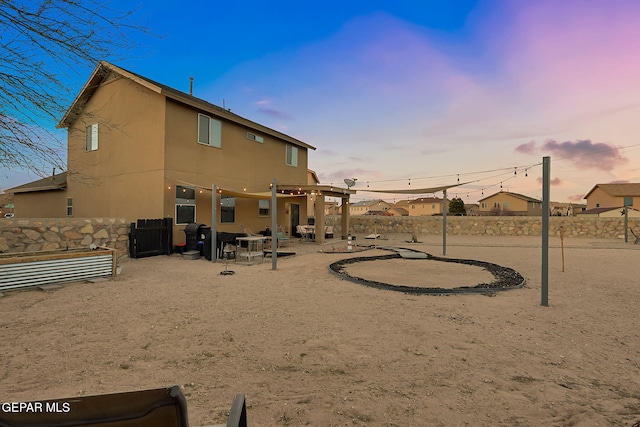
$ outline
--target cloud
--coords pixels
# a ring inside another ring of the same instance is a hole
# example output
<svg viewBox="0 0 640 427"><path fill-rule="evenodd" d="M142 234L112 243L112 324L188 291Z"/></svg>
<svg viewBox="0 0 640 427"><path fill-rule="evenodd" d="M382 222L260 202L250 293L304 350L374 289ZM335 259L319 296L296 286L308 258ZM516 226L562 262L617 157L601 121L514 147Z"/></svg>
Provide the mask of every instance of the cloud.
<svg viewBox="0 0 640 427"><path fill-rule="evenodd" d="M575 194L577 195L568 196L567 199L568 200L571 202L584 203L584 198L585 194Z"/></svg>
<svg viewBox="0 0 640 427"><path fill-rule="evenodd" d="M534 154L536 149L536 144L534 140L524 144L519 145L515 150L517 152L527 154Z"/></svg>
<svg viewBox="0 0 640 427"><path fill-rule="evenodd" d="M360 168L354 168L352 169L343 169L339 170L329 173L323 173L319 174L319 178L323 184L330 183L338 185L343 185L343 180L346 178L352 178L354 177L358 179L359 176L364 176L369 177L380 178L383 176L380 172L373 170L368 170ZM356 187L366 186L366 181L358 180Z"/></svg>
<svg viewBox="0 0 640 427"><path fill-rule="evenodd" d="M559 178L555 178L550 180L550 186L561 186L563 183L563 181ZM542 183L542 179L543 178L539 177L535 180L541 185Z"/></svg>
<svg viewBox="0 0 640 427"><path fill-rule="evenodd" d="M258 111L263 114L270 116L277 119L286 120L292 120L291 116L281 111L271 108L259 108Z"/></svg>
<svg viewBox="0 0 640 427"><path fill-rule="evenodd" d="M618 152L618 149L612 145L604 143L594 143L589 139L572 142L566 141L561 143L554 140L548 140L544 143L542 148L555 156L568 160L578 167L585 169L594 169L606 171L610 171L617 167L625 164L630 161Z"/></svg>

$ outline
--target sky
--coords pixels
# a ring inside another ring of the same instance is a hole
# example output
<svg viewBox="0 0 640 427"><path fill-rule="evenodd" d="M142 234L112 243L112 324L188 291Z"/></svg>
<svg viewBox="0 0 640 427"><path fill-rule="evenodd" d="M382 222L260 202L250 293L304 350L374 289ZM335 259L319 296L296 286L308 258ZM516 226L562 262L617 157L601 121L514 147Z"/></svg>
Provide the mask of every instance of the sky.
<svg viewBox="0 0 640 427"><path fill-rule="evenodd" d="M585 203L584 197L597 183L640 182L640 1L563 0L477 0L392 0L300 2L286 1L129 1L115 0L111 7L123 10L136 9L133 18L151 31L134 35L135 46L116 65L188 93L190 76L194 78L194 95L254 121L287 134L317 148L309 154L309 168L317 172L322 184L343 185L344 178L356 178L358 194L351 201L380 198L390 201L407 198L403 195L366 193L367 188L393 190L467 183L448 192L471 204L502 189L541 199L542 157L551 157L551 201ZM0 189L22 184L38 177L12 172L0 176ZM71 85L78 92L93 70L88 66Z"/></svg>

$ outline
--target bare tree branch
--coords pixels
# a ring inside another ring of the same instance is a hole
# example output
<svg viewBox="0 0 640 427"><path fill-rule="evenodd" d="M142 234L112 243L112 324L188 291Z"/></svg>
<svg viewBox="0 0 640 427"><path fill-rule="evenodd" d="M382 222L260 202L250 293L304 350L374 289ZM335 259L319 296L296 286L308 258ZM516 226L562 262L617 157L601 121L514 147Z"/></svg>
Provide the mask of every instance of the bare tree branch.
<svg viewBox="0 0 640 427"><path fill-rule="evenodd" d="M0 169L28 169L42 175L52 166L64 168L63 151L64 143L54 134L46 130L56 124L70 105L75 96L65 82L78 80L79 75L94 67L100 60L117 61L123 53L136 46L131 37L134 33L148 33L147 29L132 20L135 11L118 12L102 0L0 0Z"/></svg>

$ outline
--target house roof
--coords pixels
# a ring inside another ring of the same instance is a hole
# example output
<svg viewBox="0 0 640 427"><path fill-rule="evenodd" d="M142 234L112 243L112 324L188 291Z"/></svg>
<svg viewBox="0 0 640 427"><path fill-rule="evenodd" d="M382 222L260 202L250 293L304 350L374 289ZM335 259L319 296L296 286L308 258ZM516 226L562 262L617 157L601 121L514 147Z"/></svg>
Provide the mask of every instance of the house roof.
<svg viewBox="0 0 640 427"><path fill-rule="evenodd" d="M587 199L592 192L597 188L599 188L604 191L608 194L615 197L636 197L640 196L640 183L611 183L607 184L597 184L585 195L584 199Z"/></svg>
<svg viewBox="0 0 640 427"><path fill-rule="evenodd" d="M443 199L436 197L420 197L422 198L400 200L393 205L396 206L404 206L412 204L429 203L440 203L444 200Z"/></svg>
<svg viewBox="0 0 640 427"><path fill-rule="evenodd" d="M501 191L500 191L484 198L477 200L480 202L491 198L501 194L506 194L524 200L528 202L535 202L540 203L543 201L528 196L516 193Z"/></svg>
<svg viewBox="0 0 640 427"><path fill-rule="evenodd" d="M66 179L68 173L65 172L54 175L15 187L5 190L8 193L21 193L56 190L65 190L67 185Z"/></svg>
<svg viewBox="0 0 640 427"><path fill-rule="evenodd" d="M57 127L62 128L69 128L77 118L88 101L104 80L114 73L131 80L149 89L166 97L221 118L274 137L304 148L315 150L312 146L292 137L257 123L233 113L228 109L217 106L206 101L157 82L104 61L101 61L96 68L61 120Z"/></svg>
<svg viewBox="0 0 640 427"><path fill-rule="evenodd" d="M352 203L349 205L353 207L362 206L366 206L366 207L374 205L378 203L387 203L383 201L385 200L379 199L375 199L377 200L366 200L353 203Z"/></svg>
<svg viewBox="0 0 640 427"><path fill-rule="evenodd" d="M390 208L389 211L394 211L402 215L403 216L407 216L409 215L409 211L407 209L400 207L399 207L394 206Z"/></svg>
<svg viewBox="0 0 640 427"><path fill-rule="evenodd" d="M579 213L579 215L586 214L598 214L615 210L621 210L623 209L623 207L597 207L599 208L594 208L586 210L583 211ZM627 208L630 210L635 210L637 209L631 208ZM622 211L621 211L621 215L622 215Z"/></svg>

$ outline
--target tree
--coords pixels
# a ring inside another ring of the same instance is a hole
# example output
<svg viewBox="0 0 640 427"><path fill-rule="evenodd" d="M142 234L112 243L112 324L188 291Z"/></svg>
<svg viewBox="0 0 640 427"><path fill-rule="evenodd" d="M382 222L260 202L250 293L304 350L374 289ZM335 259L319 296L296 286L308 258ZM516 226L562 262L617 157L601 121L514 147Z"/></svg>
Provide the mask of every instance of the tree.
<svg viewBox="0 0 640 427"><path fill-rule="evenodd" d="M102 59L113 60L121 51L135 47L129 34L148 31L132 21L133 11L121 12L112 9L101 0L0 0L0 169L28 169L42 176L49 165L64 168L63 151L64 143L50 130L57 123L73 100L72 92L67 85L82 71L93 68Z"/></svg>
<svg viewBox="0 0 640 427"><path fill-rule="evenodd" d="M466 215L466 211L463 200L459 198L454 198L449 202L449 206L448 213L456 215Z"/></svg>

